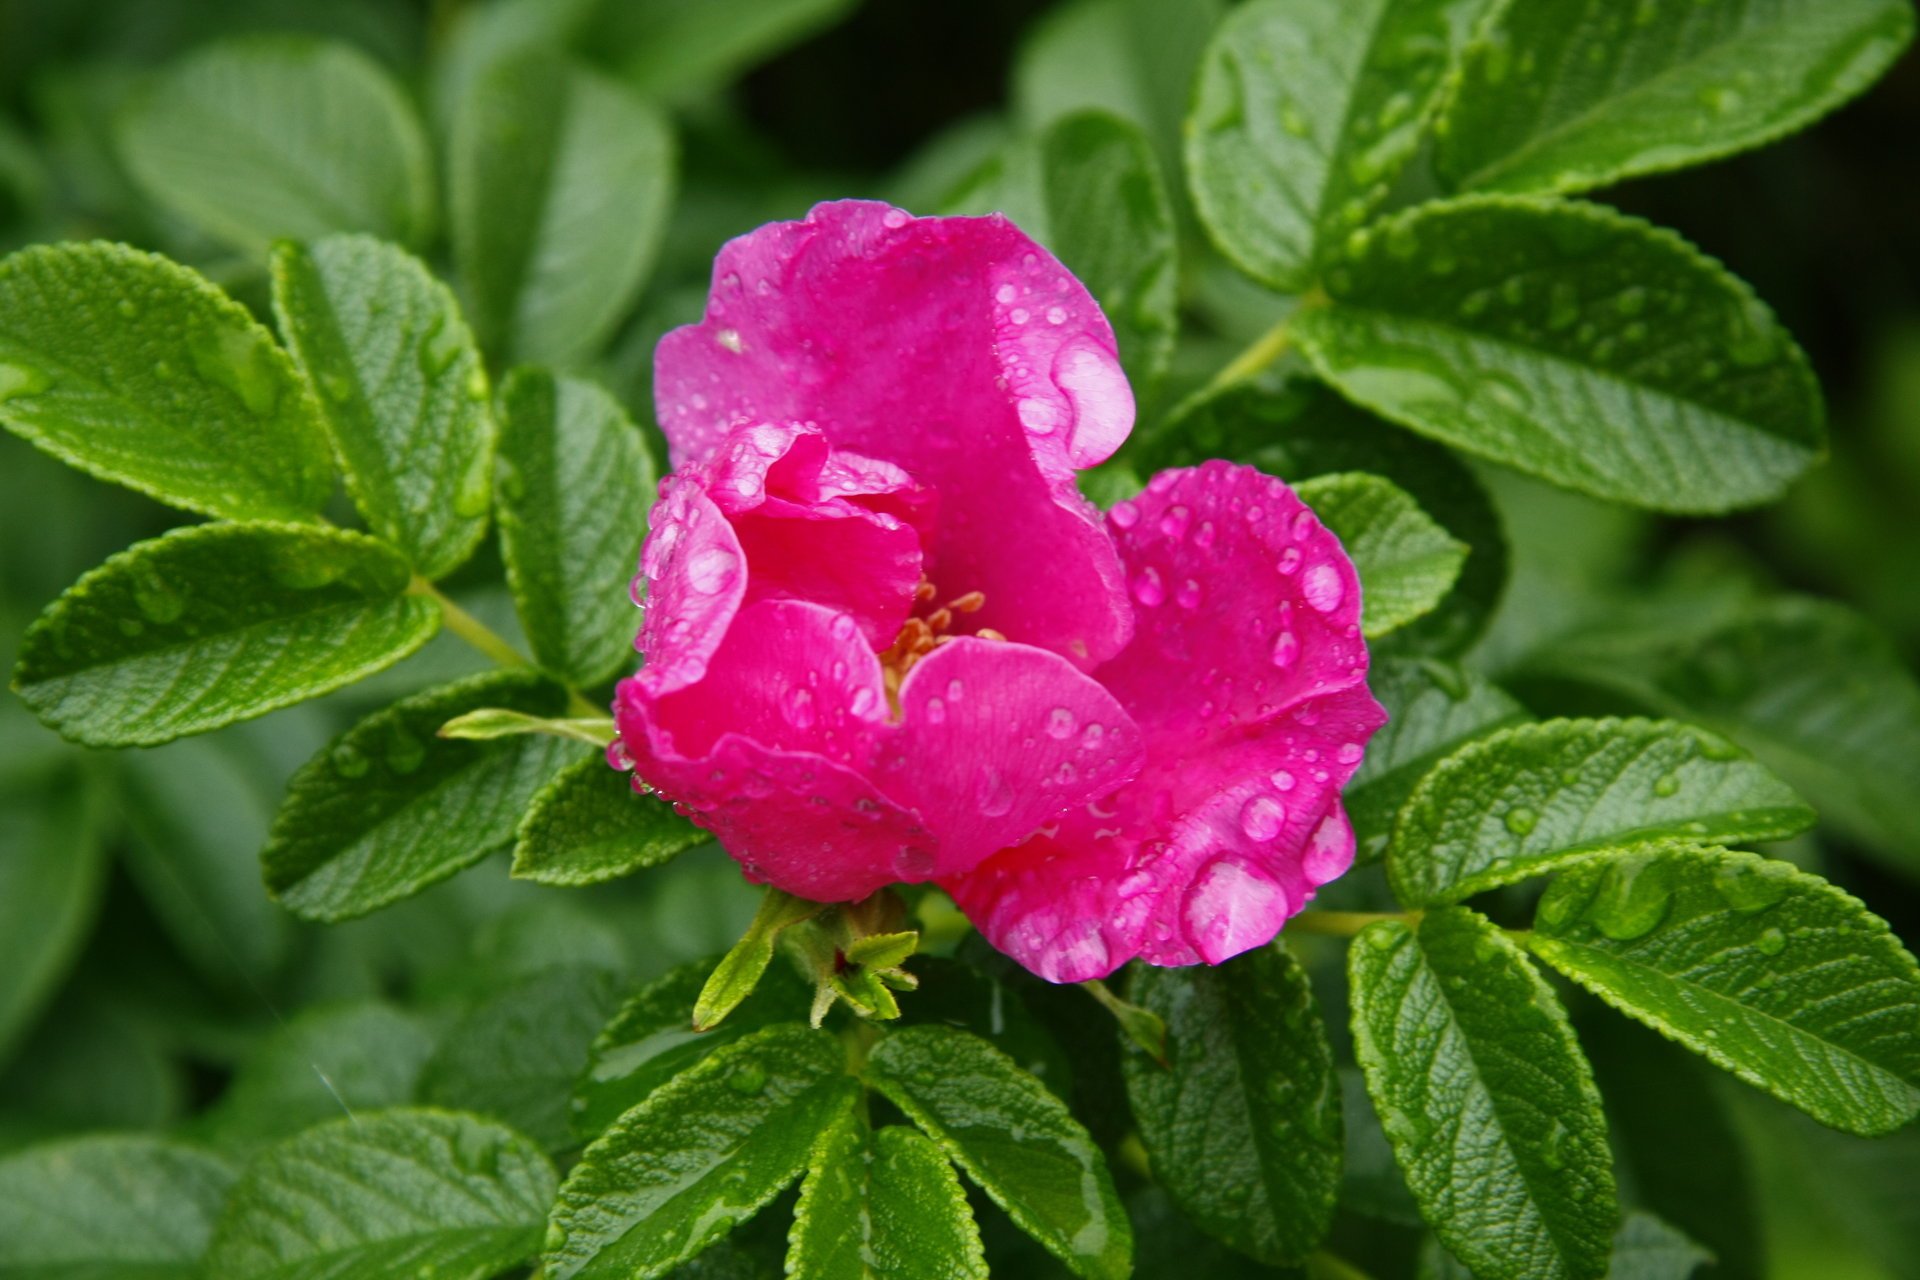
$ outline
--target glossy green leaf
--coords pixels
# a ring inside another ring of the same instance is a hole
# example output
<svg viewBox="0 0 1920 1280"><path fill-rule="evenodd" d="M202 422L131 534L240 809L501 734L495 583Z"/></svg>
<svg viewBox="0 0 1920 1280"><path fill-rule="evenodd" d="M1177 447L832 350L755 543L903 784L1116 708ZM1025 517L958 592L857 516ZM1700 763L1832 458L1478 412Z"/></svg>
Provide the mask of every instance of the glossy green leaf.
<svg viewBox="0 0 1920 1280"><path fill-rule="evenodd" d="M726 79L754 63L825 28L851 12L858 0L705 0L692 6L677 0L624 0L617 4L602 4L585 33L582 45L617 66L628 83L651 96L672 98Z"/></svg>
<svg viewBox="0 0 1920 1280"><path fill-rule="evenodd" d="M1439 761L1472 740L1531 719L1523 705L1474 671L1435 660L1391 659L1374 661L1368 673L1368 689L1388 712L1388 722L1368 741L1365 758L1343 792L1342 801L1355 831L1360 859L1371 860L1384 854L1395 815L1422 777Z"/></svg>
<svg viewBox="0 0 1920 1280"><path fill-rule="evenodd" d="M1146 439L1147 456L1155 467L1197 464L1211 457L1225 457L1253 465L1296 486L1307 478L1358 470L1382 476L1410 494L1423 510L1470 550L1455 586L1432 612L1395 634L1389 646L1394 652L1460 653L1477 638L1498 603L1506 583L1509 556L1502 524L1479 480L1447 449L1416 437L1343 400L1323 384L1305 377L1289 377L1277 390L1243 383L1185 406Z"/></svg>
<svg viewBox="0 0 1920 1280"><path fill-rule="evenodd" d="M1391 841L1387 866L1395 891L1409 906L1458 901L1489 888L1534 876L1599 853L1659 839L1744 843L1787 838L1811 826L1815 816L1788 786L1735 745L1703 730L1671 722L1603 719L1560 720L1517 726L1469 743L1423 777L1401 811Z"/></svg>
<svg viewBox="0 0 1920 1280"><path fill-rule="evenodd" d="M236 519L310 520L332 492L332 461L314 401L264 327L201 276L169 261L118 244L35 245L0 262L0 424L75 467L189 510Z"/></svg>
<svg viewBox="0 0 1920 1280"><path fill-rule="evenodd" d="M244 990L269 978L285 956L292 937L289 918L261 892L257 855L271 822L274 800L244 763L235 744L203 738L121 755L120 813L132 838L125 845L125 864L170 935L203 975L226 989Z"/></svg>
<svg viewBox="0 0 1920 1280"><path fill-rule="evenodd" d="M619 1003L620 984L612 973L594 967L560 966L531 975L486 996L448 1029L422 1077L420 1099L429 1104L493 1116L552 1151L570 1146L569 1093L587 1061L589 1046Z"/></svg>
<svg viewBox="0 0 1920 1280"><path fill-rule="evenodd" d="M492 1121L453 1113L421 1109L385 1111L341 1120L305 1131L255 1158L232 1192L206 1257L207 1274L227 1280L287 1280L323 1276L331 1280L386 1280L397 1275L430 1275L484 1280L523 1262L539 1248L544 1217L555 1190L556 1175L544 1155L525 1138Z"/></svg>
<svg viewBox="0 0 1920 1280"><path fill-rule="evenodd" d="M1920 875L1920 788L1911 783L1920 773L1920 683L1884 635L1857 614L1836 603L1788 597L1743 609L1698 631L1600 625L1574 634L1525 659L1520 672L1528 677L1577 682L1622 696L1652 712L1695 720L1737 740L1807 795L1825 817L1908 875Z"/></svg>
<svg viewBox="0 0 1920 1280"><path fill-rule="evenodd" d="M711 837L674 812L664 800L634 792L629 775L610 768L603 759L591 758L563 770L534 796L516 834L512 875L545 884L572 886L594 884L660 865Z"/></svg>
<svg viewBox="0 0 1920 1280"><path fill-rule="evenodd" d="M1313 1000L1306 972L1286 950L1274 946L1256 950L1218 967L1136 970L1128 994L1167 1021L1166 1065L1135 1052L1123 1059L1128 1095L1157 1181L1193 1223L1243 1252L1270 1264L1300 1261L1318 1246L1330 1227L1340 1182L1344 1140L1340 1088L1325 1025Z"/></svg>
<svg viewBox="0 0 1920 1280"><path fill-rule="evenodd" d="M1555 880L1539 903L1531 949L1555 968L1623 1011L1833 1127L1870 1135L1890 1132L1920 1114L1920 968L1887 926L1850 895L1785 863L1724 851L1688 849L1645 853L1611 864L1574 867Z"/></svg>
<svg viewBox="0 0 1920 1280"><path fill-rule="evenodd" d="M1122 1280L1131 1273L1132 1233L1101 1151L1057 1097L986 1040L951 1027L924 1025L895 1030L883 1038L867 1062L867 1080L888 1097L1025 1231L1085 1280Z"/></svg>
<svg viewBox="0 0 1920 1280"><path fill-rule="evenodd" d="M725 1046L629 1111L587 1150L566 1180L552 1214L543 1273L550 1280L647 1280L667 1274L751 1216L800 1175L818 1138L851 1112L859 1095L839 1040L826 1033L790 1025L771 1027Z"/></svg>
<svg viewBox="0 0 1920 1280"><path fill-rule="evenodd" d="M1202 64L1187 125L1186 166L1195 205L1213 240L1236 265L1264 283L1291 292L1304 292L1324 264L1384 202L1399 172L1415 152L1452 58L1482 6L1480 0L1255 0L1234 10L1216 31Z"/></svg>
<svg viewBox="0 0 1920 1280"><path fill-rule="evenodd" d="M1597 1280L1606 1269L1618 1212L1601 1101L1559 1001L1514 942L1479 916L1461 907L1428 912L1416 932L1396 921L1370 924L1355 940L1348 955L1356 1055L1414 1199L1442 1242L1484 1280Z"/></svg>
<svg viewBox="0 0 1920 1280"><path fill-rule="evenodd" d="M450 199L454 252L473 322L485 345L508 359L568 364L595 354L634 301L656 256L674 186L674 141L664 116L624 86L548 52L537 51L504 63L478 79L457 120L450 156Z"/></svg>
<svg viewBox="0 0 1920 1280"><path fill-rule="evenodd" d="M484 533L491 495L494 436L486 373L451 291L432 277L422 263L398 248L366 236L331 236L309 245L281 244L272 257L273 300L279 326L312 385L356 503L374 533L404 550L418 572L428 579L442 578L470 555Z"/></svg>
<svg viewBox="0 0 1920 1280"><path fill-rule="evenodd" d="M1729 0L1723 3L1625 6L1608 0L1517 0L1501 5L1465 53L1440 127L1439 172L1453 187L1516 192L1565 192L1606 185L1625 177L1685 167L1769 142L1814 120L1867 88L1912 40L1913 7L1904 0Z"/></svg>
<svg viewBox="0 0 1920 1280"><path fill-rule="evenodd" d="M1076 113L1057 120L1035 138L1017 140L983 168L947 204L956 213L1004 212L1026 233L1047 246L1090 290L1114 328L1122 362L1137 394L1143 397L1167 366L1177 327L1177 250L1173 212L1158 165L1145 135L1129 121L1098 111Z"/></svg>
<svg viewBox="0 0 1920 1280"><path fill-rule="evenodd" d="M824 904L801 899L769 886L748 929L715 967L702 988L693 1011L693 1025L701 1032L714 1028L753 993L772 960L781 933L812 918L825 909Z"/></svg>
<svg viewBox="0 0 1920 1280"><path fill-rule="evenodd" d="M693 960L671 970L632 996L592 1042L586 1067L574 1088L570 1114L575 1133L592 1138L671 1079L721 1047L776 1022L792 1022L805 1015L813 994L784 967L771 971L750 996L719 1027L703 1032L694 1030L693 1008L712 966L709 960Z"/></svg>
<svg viewBox="0 0 1920 1280"><path fill-rule="evenodd" d="M1773 498L1823 453L1823 404L1803 354L1752 291L1678 237L1598 206L1502 197L1480 197L1418 207L1376 226L1325 279L1329 302L1302 311L1293 330L1318 371L1352 400L1447 444L1594 496L1669 512L1716 512Z"/></svg>
<svg viewBox="0 0 1920 1280"><path fill-rule="evenodd" d="M564 689L530 673L499 672L457 681L405 699L355 725L294 774L262 859L267 888L295 913L309 919L332 921L360 915L417 893L506 845L530 799L557 770L589 750L580 743L532 735L486 744L436 738L435 732L448 718L478 706L504 706L542 715L558 714L568 701Z"/></svg>
<svg viewBox="0 0 1920 1280"><path fill-rule="evenodd" d="M77 954L92 923L105 879L104 833L91 788L70 784L0 792L0 911L0 972L8 976L0 985L0 1061L5 1061L16 1037L33 1021Z"/></svg>
<svg viewBox="0 0 1920 1280"><path fill-rule="evenodd" d="M596 384L525 367L510 375L501 393L504 416L498 483L502 553L522 624L537 659L548 669L583 686L598 684L632 663L637 617L627 593L658 480L657 469L641 434L616 400Z"/></svg>
<svg viewBox="0 0 1920 1280"><path fill-rule="evenodd" d="M202 1120L205 1136L225 1147L256 1148L341 1116L405 1105L416 1100L421 1074L436 1045L435 1032L427 1020L379 999L310 1006L263 1038L242 1061L228 1090Z"/></svg>
<svg viewBox="0 0 1920 1280"><path fill-rule="evenodd" d="M131 1135L86 1137L42 1145L0 1158L0 1275L10 1280L198 1280L201 1256L235 1172L209 1151L157 1138Z"/></svg>
<svg viewBox="0 0 1920 1280"><path fill-rule="evenodd" d="M820 1137L812 1153L796 1211L786 1271L797 1280L986 1280L988 1272L978 1229L957 1174L938 1146L915 1130L891 1125L872 1132L862 1115L854 1111Z"/></svg>
<svg viewBox="0 0 1920 1280"><path fill-rule="evenodd" d="M410 244L424 242L435 220L432 162L423 130L405 93L375 61L346 43L296 36L244 36L201 48L167 68L148 93L131 104L119 123L120 153L131 175L150 197L204 230L248 253L258 253L276 238L310 239L335 232L362 231Z"/></svg>
<svg viewBox="0 0 1920 1280"><path fill-rule="evenodd" d="M1299 496L1338 538L1359 572L1363 593L1362 632L1369 638L1380 637L1431 612L1456 583L1469 550L1419 507L1415 500L1391 481L1360 471L1311 478L1296 486Z"/></svg>
<svg viewBox="0 0 1920 1280"><path fill-rule="evenodd" d="M1713 1255L1658 1218L1642 1210L1628 1210L1615 1236L1612 1254L1605 1280L1686 1280L1701 1266L1713 1263ZM1422 1251L1416 1280L1474 1280L1471 1272L1430 1237Z"/></svg>
<svg viewBox="0 0 1920 1280"><path fill-rule="evenodd" d="M78 581L33 624L23 641L13 686L41 720L70 739L91 745L151 745L243 720L329 692L385 668L421 647L440 626L440 611L429 598L409 593L410 570L394 551L366 535L311 526L244 523L187 526L119 553Z"/></svg>
<svg viewBox="0 0 1920 1280"><path fill-rule="evenodd" d="M436 736L469 741L488 741L532 734L553 736L604 749L617 734L611 716L584 716L542 717L502 708L481 708L457 716L440 727Z"/></svg>

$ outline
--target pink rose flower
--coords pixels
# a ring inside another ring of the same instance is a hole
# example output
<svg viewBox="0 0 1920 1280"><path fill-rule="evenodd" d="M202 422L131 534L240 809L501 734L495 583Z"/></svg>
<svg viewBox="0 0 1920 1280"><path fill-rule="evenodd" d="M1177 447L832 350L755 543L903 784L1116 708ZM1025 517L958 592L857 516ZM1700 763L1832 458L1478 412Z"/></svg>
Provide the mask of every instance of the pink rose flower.
<svg viewBox="0 0 1920 1280"><path fill-rule="evenodd" d="M856 900L892 882L938 882L995 945L1041 976L1060 983L1104 976L1134 956L1160 966L1219 962L1266 941L1353 858L1354 840L1338 795L1385 715L1366 690L1358 578L1338 542L1283 482L1224 461L1164 473L1105 517L1079 494L1074 473L1108 458L1130 432L1135 408L1108 323L1085 288L1004 217L917 219L881 204L845 200L733 240L719 253L704 321L669 333L656 352L656 403L673 455L634 587L645 592L641 671L618 687L616 757L718 838L751 878L816 901Z"/></svg>

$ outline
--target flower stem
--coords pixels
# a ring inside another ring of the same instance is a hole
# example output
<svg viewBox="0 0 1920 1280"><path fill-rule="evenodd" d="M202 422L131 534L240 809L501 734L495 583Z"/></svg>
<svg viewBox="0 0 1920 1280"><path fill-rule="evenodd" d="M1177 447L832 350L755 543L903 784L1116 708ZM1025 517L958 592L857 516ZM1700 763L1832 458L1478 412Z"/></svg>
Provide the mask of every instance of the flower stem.
<svg viewBox="0 0 1920 1280"><path fill-rule="evenodd" d="M1306 932L1335 936L1352 937L1371 923L1388 920L1400 921L1410 926L1417 925L1422 913L1418 911L1400 913L1308 910L1298 914L1288 922L1288 927Z"/></svg>
<svg viewBox="0 0 1920 1280"><path fill-rule="evenodd" d="M1309 1255L1304 1264L1308 1280L1369 1280L1367 1273L1340 1257L1322 1249Z"/></svg>
<svg viewBox="0 0 1920 1280"><path fill-rule="evenodd" d="M532 665L511 644L424 579L416 577L409 587L409 593L426 596L434 600L442 610L444 626L500 666L512 668ZM587 714L599 714L590 705L586 707Z"/></svg>
<svg viewBox="0 0 1920 1280"><path fill-rule="evenodd" d="M1292 324L1303 311L1325 304L1326 295L1316 288L1300 297L1293 309L1220 370L1196 399L1205 399L1228 387L1256 376L1278 361L1293 347Z"/></svg>

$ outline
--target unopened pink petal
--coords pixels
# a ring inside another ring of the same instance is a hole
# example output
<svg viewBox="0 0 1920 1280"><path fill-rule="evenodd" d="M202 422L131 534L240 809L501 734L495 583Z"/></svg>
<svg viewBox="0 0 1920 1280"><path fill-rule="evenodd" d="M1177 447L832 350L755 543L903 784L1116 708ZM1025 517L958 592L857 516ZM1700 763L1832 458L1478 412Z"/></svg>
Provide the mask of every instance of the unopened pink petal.
<svg viewBox="0 0 1920 1280"><path fill-rule="evenodd" d="M1106 690L1056 654L1017 644L962 638L936 650L912 669L899 691L903 719L891 748L880 757L877 774L887 792L913 808L938 836L938 861L912 880L961 874L1003 847L1017 843L1063 813L1107 793L1134 776L1142 760L1141 734Z"/></svg>
<svg viewBox="0 0 1920 1280"><path fill-rule="evenodd" d="M1093 511L1077 491L1073 472L1108 457L1131 430L1134 409L1110 327L1085 289L1050 255L1002 217L921 219L873 202L845 201L817 206L804 222L772 224L727 244L718 258L704 321L668 334L656 352L656 405L677 466L710 456L741 422L816 422L836 447L895 464L940 495L939 529L928 550L927 574L948 598L980 590L987 604L962 625L988 627L1091 667L1120 649L1131 627L1116 556Z"/></svg>

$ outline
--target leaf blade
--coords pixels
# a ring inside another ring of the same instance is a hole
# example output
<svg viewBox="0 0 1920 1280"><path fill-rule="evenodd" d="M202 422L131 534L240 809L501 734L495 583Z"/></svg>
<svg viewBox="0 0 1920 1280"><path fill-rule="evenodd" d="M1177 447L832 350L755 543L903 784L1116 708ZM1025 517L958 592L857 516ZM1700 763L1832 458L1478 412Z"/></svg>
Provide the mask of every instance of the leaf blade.
<svg viewBox="0 0 1920 1280"><path fill-rule="evenodd" d="M1346 472L1312 478L1297 485L1295 490L1339 540L1360 573L1363 595L1362 632L1370 639L1384 636L1434 611L1457 582L1470 550L1423 510L1407 492L1387 479L1362 472Z"/></svg>
<svg viewBox="0 0 1920 1280"><path fill-rule="evenodd" d="M603 760L591 757L563 770L534 797L516 833L512 876L554 886L596 884L663 864L711 837L674 813L664 800L636 794L627 775L608 767Z"/></svg>

